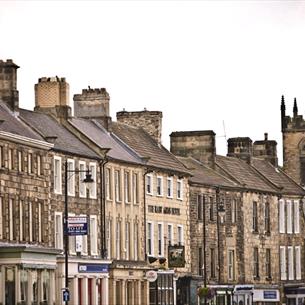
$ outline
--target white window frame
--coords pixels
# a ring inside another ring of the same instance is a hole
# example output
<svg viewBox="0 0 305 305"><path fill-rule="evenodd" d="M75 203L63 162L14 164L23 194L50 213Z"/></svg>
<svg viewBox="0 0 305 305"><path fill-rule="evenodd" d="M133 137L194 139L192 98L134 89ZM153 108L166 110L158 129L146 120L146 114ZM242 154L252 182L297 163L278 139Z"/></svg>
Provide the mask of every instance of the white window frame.
<svg viewBox="0 0 305 305"><path fill-rule="evenodd" d="M153 222L148 221L147 224L147 244L148 256L153 256L154 254L154 226ZM149 239L151 243L150 246L150 247L149 246ZM151 250L149 253L149 248L150 248L151 248ZM150 231L149 229L150 226ZM151 238L148 238L149 237Z"/></svg>
<svg viewBox="0 0 305 305"><path fill-rule="evenodd" d="M28 152L28 159L27 157L28 161L28 174L32 174L33 172L33 154L32 152Z"/></svg>
<svg viewBox="0 0 305 305"><path fill-rule="evenodd" d="M54 245L56 249L63 249L63 217L62 212L55 212L54 217ZM59 218L59 220L57 223L57 218ZM58 228L58 233L57 231ZM58 227L57 225L58 223ZM58 238L57 236L58 234Z"/></svg>
<svg viewBox="0 0 305 305"><path fill-rule="evenodd" d="M228 257L227 255L228 261L228 280L232 281L235 280L235 250L233 249L228 249ZM232 261L229 259L232 258Z"/></svg>
<svg viewBox="0 0 305 305"><path fill-rule="evenodd" d="M37 174L39 177L42 173L42 169L41 167L42 165L42 156L38 154L36 157L37 161Z"/></svg>
<svg viewBox="0 0 305 305"><path fill-rule="evenodd" d="M292 202L291 200L287 200L286 202L287 216L287 232L288 234L292 234L293 232L293 228L292 224L293 226L292 217L293 217L292 210Z"/></svg>
<svg viewBox="0 0 305 305"><path fill-rule="evenodd" d="M38 242L41 243L42 241L42 220L43 222L42 215L43 206L42 202L38 202Z"/></svg>
<svg viewBox="0 0 305 305"><path fill-rule="evenodd" d="M9 148L8 151L8 169L11 170L13 169L14 165L14 160L13 156L14 152L12 148Z"/></svg>
<svg viewBox="0 0 305 305"><path fill-rule="evenodd" d="M124 171L124 193L125 203L131 203L131 195L130 188L131 184L130 171Z"/></svg>
<svg viewBox="0 0 305 305"><path fill-rule="evenodd" d="M19 151L17 152L18 156L18 171L21 172L23 171L23 155L22 151Z"/></svg>
<svg viewBox="0 0 305 305"><path fill-rule="evenodd" d="M135 219L133 226L133 231L134 241L133 239L134 246L134 250L133 257L136 262L139 258L139 224Z"/></svg>
<svg viewBox="0 0 305 305"><path fill-rule="evenodd" d="M23 221L24 221L23 216L23 201L21 200L19 200L19 228L20 232L19 237L19 241L22 242L23 240L24 235L23 228L23 224L24 226ZM2 210L2 208L0 212L1 214ZM1 197L0 199L1 201Z"/></svg>
<svg viewBox="0 0 305 305"><path fill-rule="evenodd" d="M301 270L301 246L296 246L295 249L295 274L296 280L301 280L301 273L302 275Z"/></svg>
<svg viewBox="0 0 305 305"><path fill-rule="evenodd" d="M288 280L294 280L294 253L293 248L292 246L288 246L287 248L288 264Z"/></svg>
<svg viewBox="0 0 305 305"><path fill-rule="evenodd" d="M87 196L87 192L85 183L83 181L85 178L85 171L87 170L86 166L86 162L80 160L79 163L79 171L80 169L79 176L79 197L82 198L86 198Z"/></svg>
<svg viewBox="0 0 305 305"><path fill-rule="evenodd" d="M115 251L116 257L117 260L121 259L121 227L121 220L117 219L116 218L115 231L115 243L116 247Z"/></svg>
<svg viewBox="0 0 305 305"><path fill-rule="evenodd" d="M158 222L158 224L157 229L158 227L157 233L158 239L157 237L158 243L158 256L160 257L164 257L164 227L162 222ZM161 243L161 249L159 249L159 240ZM161 227L161 231L160 229ZM162 251L159 251L160 250Z"/></svg>
<svg viewBox="0 0 305 305"><path fill-rule="evenodd" d="M286 247L284 246L280 246L280 279L282 280L286 280L287 278L286 261Z"/></svg>
<svg viewBox="0 0 305 305"><path fill-rule="evenodd" d="M280 199L279 202L279 233L285 233L285 201L282 199Z"/></svg>
<svg viewBox="0 0 305 305"><path fill-rule="evenodd" d="M177 225L177 242L179 246L179 244L182 245L184 244L184 234L183 225ZM181 236L179 233L179 228L181 228ZM181 239L179 238L180 236L181 238Z"/></svg>
<svg viewBox="0 0 305 305"><path fill-rule="evenodd" d="M98 238L97 234L98 232L97 228L98 228L97 220L97 216L95 215L90 215L90 254L93 255L98 255L98 244L97 240Z"/></svg>
<svg viewBox="0 0 305 305"><path fill-rule="evenodd" d="M68 172L67 175L68 179L67 184L68 190L68 196L75 196L75 160L73 159L67 159L67 168Z"/></svg>
<svg viewBox="0 0 305 305"><path fill-rule="evenodd" d="M115 201L118 202L122 202L122 193L121 184L122 186L121 179L121 170L119 169L115 169L114 172L114 176L115 186L114 184L115 192Z"/></svg>
<svg viewBox="0 0 305 305"><path fill-rule="evenodd" d="M173 224L169 223L167 225L167 241L168 245L174 245L174 239L173 228ZM170 235L169 233L169 227L171 227Z"/></svg>
<svg viewBox="0 0 305 305"><path fill-rule="evenodd" d="M13 232L14 228L13 224L14 220L14 216L13 213L14 203L12 198L9 198L9 212L8 210L9 214L9 240L11 240L12 241L14 237L14 230Z"/></svg>
<svg viewBox="0 0 305 305"><path fill-rule="evenodd" d="M132 180L133 196L133 203L135 204L139 204L139 173L135 172L133 172L132 176Z"/></svg>
<svg viewBox="0 0 305 305"><path fill-rule="evenodd" d="M105 182L106 194L106 198L107 200L111 200L112 198L112 171L110 167L106 167L105 170Z"/></svg>
<svg viewBox="0 0 305 305"><path fill-rule="evenodd" d="M54 161L53 166L54 172L53 170L54 178L54 193L57 194L62 194L62 158L58 156L54 156ZM58 161L59 163L56 162ZM57 166L58 163L58 168Z"/></svg>
<svg viewBox="0 0 305 305"><path fill-rule="evenodd" d="M29 216L29 241L32 242L33 240L33 205L31 201L28 202Z"/></svg>
<svg viewBox="0 0 305 305"><path fill-rule="evenodd" d="M177 179L177 199L179 200L183 200L183 179ZM180 197L179 194L179 184L180 186Z"/></svg>
<svg viewBox="0 0 305 305"><path fill-rule="evenodd" d="M163 195L163 177L161 176L157 176L157 188L156 193L157 191L156 195L159 197L162 197ZM160 182L160 193L159 190L159 180Z"/></svg>
<svg viewBox="0 0 305 305"><path fill-rule="evenodd" d="M167 177L166 192L166 197L169 198L173 198L173 177Z"/></svg>
<svg viewBox="0 0 305 305"><path fill-rule="evenodd" d="M89 171L94 182L90 183L89 192L89 198L94 199L98 198L97 197L97 169L96 162L90 162L89 165Z"/></svg>
<svg viewBox="0 0 305 305"><path fill-rule="evenodd" d="M112 254L112 223L112 219L109 217L107 220L106 234L106 238L107 254L107 258L110 259Z"/></svg>
<svg viewBox="0 0 305 305"><path fill-rule="evenodd" d="M127 219L125 222L125 248L124 246L125 258L127 260L129 260L131 256L130 249L130 244L131 240L130 238L131 228L130 223Z"/></svg>
<svg viewBox="0 0 305 305"><path fill-rule="evenodd" d="M145 182L146 194L151 195L153 195L153 176L150 172L150 174L147 174L146 177Z"/></svg>
<svg viewBox="0 0 305 305"><path fill-rule="evenodd" d="M300 233L299 216L299 200L295 200L293 201L294 203L294 233L296 234Z"/></svg>

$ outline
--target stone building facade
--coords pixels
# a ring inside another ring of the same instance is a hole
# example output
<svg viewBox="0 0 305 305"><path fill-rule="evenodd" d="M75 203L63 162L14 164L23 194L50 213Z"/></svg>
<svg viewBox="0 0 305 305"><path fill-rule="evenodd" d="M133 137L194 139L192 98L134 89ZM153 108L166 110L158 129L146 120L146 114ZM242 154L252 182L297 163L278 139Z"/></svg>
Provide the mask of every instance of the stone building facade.
<svg viewBox="0 0 305 305"><path fill-rule="evenodd" d="M257 141L253 148L250 138L233 138L228 140L228 157L217 156L210 158L209 152L215 152L215 147L209 146L213 141L214 133L209 131L195 132L175 132L171 134L171 152L181 155L180 159L194 175L190 179L190 212L191 228L190 237L192 257L192 272L193 276L191 288L192 304L197 304L196 290L199 285L208 286L216 291L214 300L218 304L230 304L234 302L241 304L251 304L255 302L287 302L294 304L302 300L301 289L304 278L304 271L300 265L304 254L304 245L298 232L304 229L304 221L299 208L305 192L278 168L274 167L269 161L276 160L274 144L265 137L265 141ZM283 228L288 221L290 225L289 234ZM296 231L292 231L292 222L296 224ZM260 158L252 157L255 150ZM270 141L273 149L267 151L266 147L270 147ZM200 157L200 151L207 155ZM290 279L286 276L290 269ZM289 248L290 259L286 254ZM291 295L293 290L297 295Z"/></svg>

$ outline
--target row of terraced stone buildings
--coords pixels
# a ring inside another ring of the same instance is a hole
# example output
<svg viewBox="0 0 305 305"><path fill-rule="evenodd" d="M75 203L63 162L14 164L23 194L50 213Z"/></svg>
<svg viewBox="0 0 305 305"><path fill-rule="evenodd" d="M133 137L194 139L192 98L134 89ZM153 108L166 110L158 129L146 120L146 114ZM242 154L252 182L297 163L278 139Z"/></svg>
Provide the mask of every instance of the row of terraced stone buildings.
<svg viewBox="0 0 305 305"><path fill-rule="evenodd" d="M302 305L305 299L304 197L305 123L297 108L295 100L292 117L286 115L285 102L282 97L281 111L284 154L283 168L278 166L276 142L268 139L267 133L263 140L252 142L250 138L229 138L227 156L216 155L215 134L212 130L196 131L176 131L171 134L171 147L169 152L161 143L162 113L158 111L117 112L116 122L110 116L109 95L105 89L84 89L81 94L74 94L74 116L69 101L69 85L63 77L40 78L35 86L35 106L33 111L20 108L17 86L17 65L10 60L0 62L0 304L7 305L154 305L199 305L198 288L207 286L211 295L206 303L224 305L284 304ZM78 220L85 221L86 235L68 233L67 226ZM87 170L94 180L89 186L83 183ZM69 301L63 299L68 290Z"/></svg>

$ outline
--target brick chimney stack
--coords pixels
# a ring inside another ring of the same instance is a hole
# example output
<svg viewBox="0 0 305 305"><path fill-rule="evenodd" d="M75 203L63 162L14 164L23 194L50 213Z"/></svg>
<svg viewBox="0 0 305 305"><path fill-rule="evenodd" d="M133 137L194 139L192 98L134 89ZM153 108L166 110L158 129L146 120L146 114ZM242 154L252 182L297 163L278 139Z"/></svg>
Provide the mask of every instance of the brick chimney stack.
<svg viewBox="0 0 305 305"><path fill-rule="evenodd" d="M145 109L143 110L145 111L139 111L131 112L125 111L117 112L117 121L124 124L136 127L140 127L153 137L158 143L161 143L162 123L162 112L158 111L149 111Z"/></svg>
<svg viewBox="0 0 305 305"><path fill-rule="evenodd" d="M71 108L69 105L69 84L67 83L65 78L61 78L57 77L48 77L39 78L38 84L35 84L35 111L40 111L52 113L54 115L59 118L67 118L71 116Z"/></svg>
<svg viewBox="0 0 305 305"><path fill-rule="evenodd" d="M10 58L6 61L0 60L0 100L1 100L5 103L13 110L18 110L19 104L19 93L17 89L17 69L20 67L13 63L13 62Z"/></svg>
<svg viewBox="0 0 305 305"><path fill-rule="evenodd" d="M215 133L211 130L206 130L202 131L190 131L172 132L170 136L171 144L170 151L175 155L183 157L192 157L197 160L207 165L212 168L214 168L215 164L216 149L215 142Z"/></svg>

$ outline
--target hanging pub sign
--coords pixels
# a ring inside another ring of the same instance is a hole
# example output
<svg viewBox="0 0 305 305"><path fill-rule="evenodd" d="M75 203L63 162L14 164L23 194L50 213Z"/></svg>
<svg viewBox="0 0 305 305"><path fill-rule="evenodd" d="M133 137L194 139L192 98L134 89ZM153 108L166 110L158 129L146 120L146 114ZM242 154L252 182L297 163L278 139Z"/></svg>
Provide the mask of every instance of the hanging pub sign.
<svg viewBox="0 0 305 305"><path fill-rule="evenodd" d="M168 267L171 268L181 268L185 267L185 250L184 246L180 245L169 245L168 248Z"/></svg>
<svg viewBox="0 0 305 305"><path fill-rule="evenodd" d="M88 228L87 217L85 216L69 216L68 219L68 235L71 236L84 235L88 235Z"/></svg>

